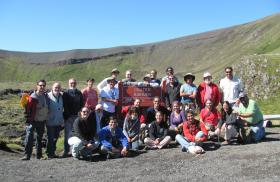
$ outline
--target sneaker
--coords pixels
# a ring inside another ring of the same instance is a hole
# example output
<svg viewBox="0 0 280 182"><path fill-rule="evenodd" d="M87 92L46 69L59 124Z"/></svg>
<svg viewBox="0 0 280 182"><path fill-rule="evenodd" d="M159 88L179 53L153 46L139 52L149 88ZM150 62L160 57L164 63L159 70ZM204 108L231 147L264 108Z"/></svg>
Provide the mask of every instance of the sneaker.
<svg viewBox="0 0 280 182"><path fill-rule="evenodd" d="M20 160L27 161L25 160L30 160L30 157L29 157L25 155L24 157L20 158Z"/></svg>
<svg viewBox="0 0 280 182"><path fill-rule="evenodd" d="M222 142L221 145L229 145L230 143L230 141L228 140L226 140Z"/></svg>
<svg viewBox="0 0 280 182"><path fill-rule="evenodd" d="M181 151L182 149L182 152L187 152L187 148L186 147L182 147Z"/></svg>

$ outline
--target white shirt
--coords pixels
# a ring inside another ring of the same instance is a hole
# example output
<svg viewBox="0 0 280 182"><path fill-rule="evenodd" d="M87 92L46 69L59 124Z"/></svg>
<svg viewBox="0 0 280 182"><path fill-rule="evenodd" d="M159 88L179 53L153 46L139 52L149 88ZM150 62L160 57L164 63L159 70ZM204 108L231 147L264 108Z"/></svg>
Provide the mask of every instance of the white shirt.
<svg viewBox="0 0 280 182"><path fill-rule="evenodd" d="M118 100L119 98L119 89L114 87L115 88L111 89L110 88L108 84L106 87L101 90L100 95L101 98L115 99ZM101 104L103 106L104 110L108 112L113 113L115 112L115 107L114 103L110 102L108 102L102 101Z"/></svg>
<svg viewBox="0 0 280 182"><path fill-rule="evenodd" d="M231 80L226 77L222 79L221 79L220 83L220 87L223 93L223 100L225 101L229 101L227 102L232 103L236 102L239 96L239 93L242 92L244 87L243 86L242 81L238 78L234 76L233 77Z"/></svg>

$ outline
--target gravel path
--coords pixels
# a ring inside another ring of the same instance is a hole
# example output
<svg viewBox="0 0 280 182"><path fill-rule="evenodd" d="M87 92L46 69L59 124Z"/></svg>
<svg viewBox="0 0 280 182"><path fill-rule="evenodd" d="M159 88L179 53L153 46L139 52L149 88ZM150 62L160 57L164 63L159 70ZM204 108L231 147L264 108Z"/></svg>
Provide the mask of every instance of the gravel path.
<svg viewBox="0 0 280 182"><path fill-rule="evenodd" d="M0 181L4 182L9 181L114 181L193 181L280 181L280 128L268 128L266 141L256 144L223 146L215 150L208 150L205 154L197 156L181 152L180 148L175 148L151 151L132 158L113 159L105 161L100 160L92 162L74 160L71 158L64 159L40 160L33 159L30 161L19 161L19 154L11 154L0 150L0 163L1 167L0 172Z"/></svg>

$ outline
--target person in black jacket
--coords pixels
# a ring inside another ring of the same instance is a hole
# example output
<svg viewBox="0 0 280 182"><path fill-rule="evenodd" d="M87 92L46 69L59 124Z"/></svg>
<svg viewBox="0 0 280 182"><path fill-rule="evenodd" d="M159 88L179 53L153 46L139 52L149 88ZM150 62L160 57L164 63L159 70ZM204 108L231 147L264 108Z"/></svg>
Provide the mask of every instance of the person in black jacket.
<svg viewBox="0 0 280 182"><path fill-rule="evenodd" d="M73 128L73 124L78 115L78 113L84 105L83 100L83 96L80 90L77 89L76 86L77 83L75 79L71 78L70 80L69 78L69 89L65 90L65 91L63 94L63 98L64 114L63 112L64 118L64 150L63 157L67 157L69 152L69 146L67 142L70 137Z"/></svg>
<svg viewBox="0 0 280 182"><path fill-rule="evenodd" d="M95 113L93 112L90 113L90 109L86 107L83 107L79 115L76 119L73 125L73 131L72 136L68 141L69 145L71 145L72 149L72 156L75 158L82 159L80 158L85 158L91 155L93 150L97 148L99 144L99 142L95 140L96 132L96 124Z"/></svg>
<svg viewBox="0 0 280 182"><path fill-rule="evenodd" d="M159 111L157 111L155 115L156 120L152 122L149 128L149 137L145 138L144 141L148 148L157 149L157 148L160 149L167 145L171 142L171 137L167 135L168 133L168 127L167 122L164 122L162 113Z"/></svg>

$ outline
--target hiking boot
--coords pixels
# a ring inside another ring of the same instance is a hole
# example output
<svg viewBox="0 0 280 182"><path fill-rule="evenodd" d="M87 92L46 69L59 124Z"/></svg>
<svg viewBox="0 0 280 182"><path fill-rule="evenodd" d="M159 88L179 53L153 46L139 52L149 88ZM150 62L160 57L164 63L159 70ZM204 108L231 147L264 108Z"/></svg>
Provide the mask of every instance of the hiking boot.
<svg viewBox="0 0 280 182"><path fill-rule="evenodd" d="M20 160L27 161L25 160L30 160L30 156L29 158L26 154L24 157L20 158Z"/></svg>
<svg viewBox="0 0 280 182"><path fill-rule="evenodd" d="M182 152L187 152L187 148L186 147L182 147L181 151L182 149Z"/></svg>

